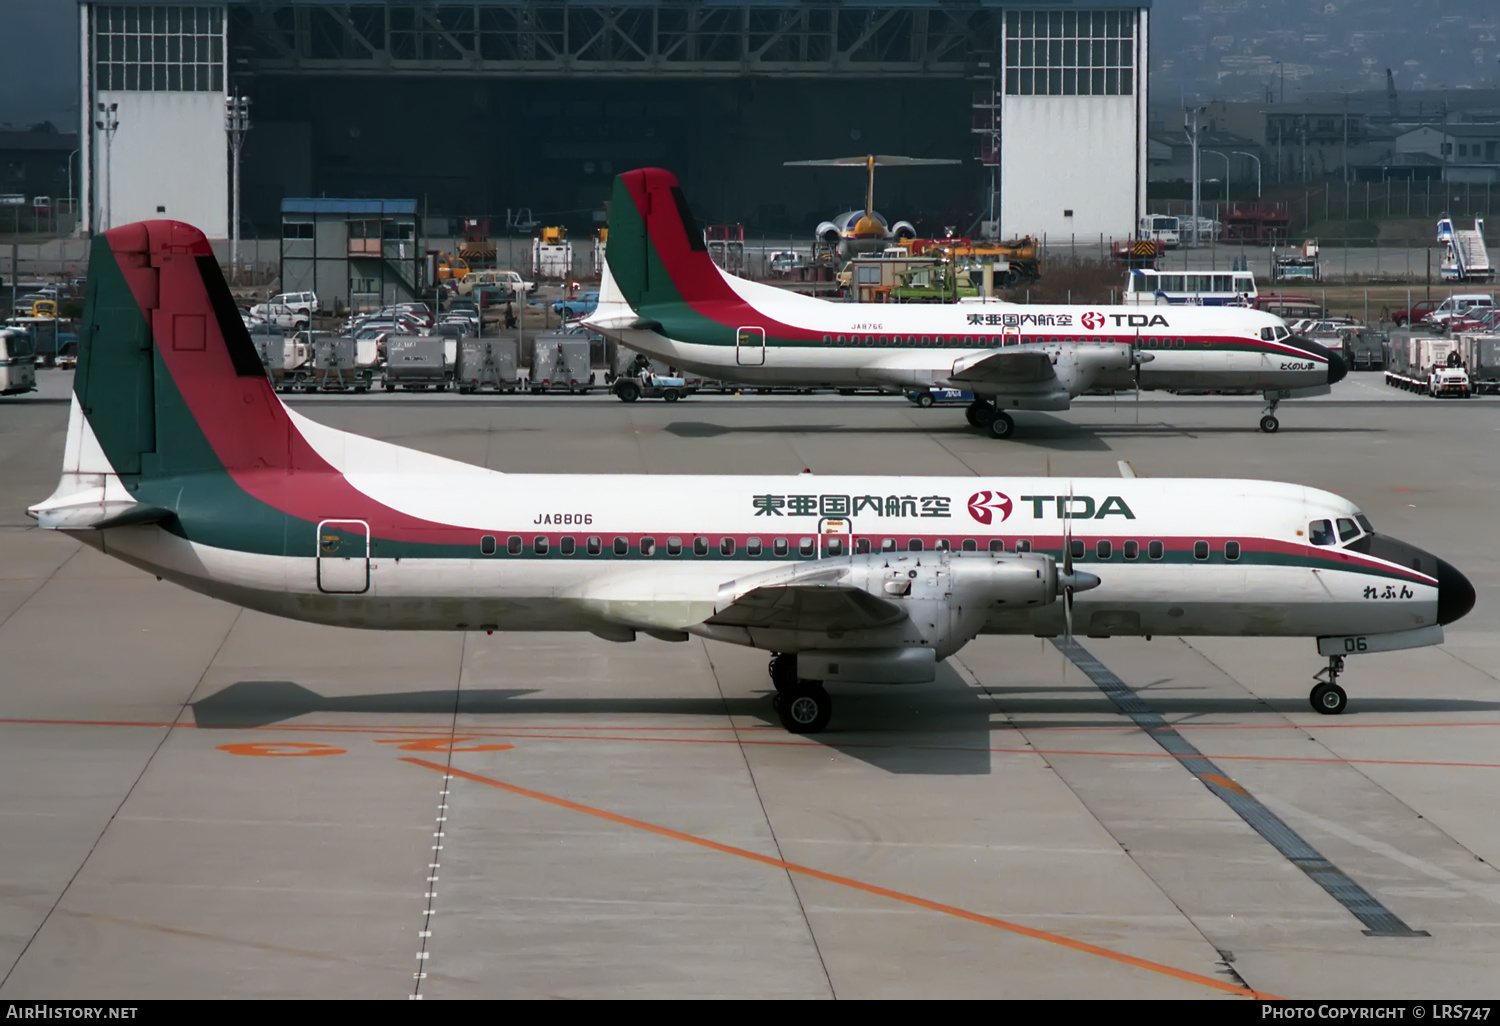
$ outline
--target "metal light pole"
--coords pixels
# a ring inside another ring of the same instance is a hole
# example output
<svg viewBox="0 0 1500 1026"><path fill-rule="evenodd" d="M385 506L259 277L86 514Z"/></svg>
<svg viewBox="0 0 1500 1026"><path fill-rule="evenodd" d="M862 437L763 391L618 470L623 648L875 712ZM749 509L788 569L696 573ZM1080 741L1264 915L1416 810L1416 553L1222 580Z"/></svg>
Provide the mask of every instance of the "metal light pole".
<svg viewBox="0 0 1500 1026"><path fill-rule="evenodd" d="M112 225L112 139L119 125L116 115L118 104L100 102L96 104L99 117L94 123L95 129L104 134L106 147L106 183L103 225L104 230L108 230Z"/></svg>
<svg viewBox="0 0 1500 1026"><path fill-rule="evenodd" d="M1193 219L1192 243L1193 249L1199 246L1199 203L1200 199L1199 160L1199 136L1198 115L1203 108L1195 108L1184 113L1184 126L1191 144L1192 167L1191 194L1191 211Z"/></svg>
<svg viewBox="0 0 1500 1026"><path fill-rule="evenodd" d="M1254 161L1256 169L1257 193L1257 200L1260 200L1262 194L1261 163L1260 159L1257 155L1244 151L1232 151L1233 154L1243 156Z"/></svg>
<svg viewBox="0 0 1500 1026"><path fill-rule="evenodd" d="M1227 208L1229 200L1230 162L1227 154L1220 151L1213 151L1205 150L1203 155L1215 155L1220 157L1225 161L1224 200Z"/></svg>
<svg viewBox="0 0 1500 1026"><path fill-rule="evenodd" d="M240 176L242 147L244 138L250 127L249 109L250 99L236 95L226 98L226 130L229 136L233 159L230 270L230 281L236 280L238 262L238 249L240 233Z"/></svg>

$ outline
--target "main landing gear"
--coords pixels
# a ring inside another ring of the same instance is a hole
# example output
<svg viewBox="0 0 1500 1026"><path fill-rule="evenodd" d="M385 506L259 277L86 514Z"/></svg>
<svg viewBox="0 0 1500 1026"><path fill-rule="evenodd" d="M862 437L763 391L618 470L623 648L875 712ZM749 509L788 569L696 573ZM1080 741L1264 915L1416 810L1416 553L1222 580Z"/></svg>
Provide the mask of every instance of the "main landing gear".
<svg viewBox="0 0 1500 1026"><path fill-rule="evenodd" d="M994 438L999 439L1009 438L1014 433L1015 425L1013 420L1005 411L1000 410L989 400L976 398L966 410L966 417L970 425L986 431Z"/></svg>
<svg viewBox="0 0 1500 1026"><path fill-rule="evenodd" d="M1327 668L1319 672L1314 678L1320 682L1311 689L1309 696L1310 704L1315 711L1324 715L1337 715L1342 713L1347 703L1347 694L1337 683L1337 679L1344 669L1344 657L1340 655L1330 656Z"/></svg>
<svg viewBox="0 0 1500 1026"><path fill-rule="evenodd" d="M820 732L826 728L831 718L832 708L831 699L820 681L798 678L796 674L796 655L791 653L773 655L768 668L773 685L777 693L772 700L773 707L786 730L794 734L811 734Z"/></svg>
<svg viewBox="0 0 1500 1026"><path fill-rule="evenodd" d="M1276 433L1279 428L1279 421L1275 415L1280 401L1275 398L1268 398L1266 409L1260 421L1260 430L1265 433Z"/></svg>

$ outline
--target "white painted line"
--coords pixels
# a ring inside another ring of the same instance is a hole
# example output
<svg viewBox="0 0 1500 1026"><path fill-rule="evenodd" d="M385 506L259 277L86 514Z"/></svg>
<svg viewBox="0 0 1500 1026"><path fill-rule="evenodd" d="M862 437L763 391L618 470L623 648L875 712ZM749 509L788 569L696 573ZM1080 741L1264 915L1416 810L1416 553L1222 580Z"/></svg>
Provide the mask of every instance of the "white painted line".
<svg viewBox="0 0 1500 1026"><path fill-rule="evenodd" d="M443 832L440 831L433 834L434 837L440 838L445 836Z"/></svg>
<svg viewBox="0 0 1500 1026"><path fill-rule="evenodd" d="M416 954L416 957L420 960L425 960L430 957L430 953L424 951Z"/></svg>
<svg viewBox="0 0 1500 1026"><path fill-rule="evenodd" d="M428 869L429 868L440 868L440 864L434 863L429 865Z"/></svg>
<svg viewBox="0 0 1500 1026"><path fill-rule="evenodd" d="M450 807L446 804L441 804L437 807L440 809L447 809Z"/></svg>
<svg viewBox="0 0 1500 1026"><path fill-rule="evenodd" d="M439 881L439 876L429 876L426 880L429 882Z"/></svg>
<svg viewBox="0 0 1500 1026"><path fill-rule="evenodd" d="M423 931L419 931L419 937L431 937L433 933L429 930L425 930Z"/></svg>
<svg viewBox="0 0 1500 1026"><path fill-rule="evenodd" d="M432 898L436 897L436 892L429 892L423 895L426 898Z"/></svg>
<svg viewBox="0 0 1500 1026"><path fill-rule="evenodd" d="M432 846L432 850L442 850L443 846L441 845ZM440 835L433 835L436 836L442 836Z"/></svg>
<svg viewBox="0 0 1500 1026"><path fill-rule="evenodd" d="M436 822L445 822L447 818L446 816L440 816L436 818Z"/></svg>

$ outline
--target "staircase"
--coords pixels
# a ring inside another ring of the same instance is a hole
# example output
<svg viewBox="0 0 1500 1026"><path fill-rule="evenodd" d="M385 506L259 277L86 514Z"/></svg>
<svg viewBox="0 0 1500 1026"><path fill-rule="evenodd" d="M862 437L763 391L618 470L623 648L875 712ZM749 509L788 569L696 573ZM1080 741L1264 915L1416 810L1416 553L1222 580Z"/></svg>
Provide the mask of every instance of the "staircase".
<svg viewBox="0 0 1500 1026"><path fill-rule="evenodd" d="M1463 282L1489 282L1494 280L1495 270L1489 259L1483 237L1484 222L1476 217L1472 231L1455 229L1450 219L1444 218L1437 223L1437 241L1446 247L1441 266L1442 279Z"/></svg>

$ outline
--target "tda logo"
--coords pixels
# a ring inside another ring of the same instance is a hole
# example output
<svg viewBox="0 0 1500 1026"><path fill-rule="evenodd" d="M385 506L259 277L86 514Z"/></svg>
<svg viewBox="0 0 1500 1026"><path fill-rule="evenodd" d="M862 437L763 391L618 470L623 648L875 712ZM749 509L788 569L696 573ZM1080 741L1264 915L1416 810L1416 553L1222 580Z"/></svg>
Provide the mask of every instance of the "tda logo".
<svg viewBox="0 0 1500 1026"><path fill-rule="evenodd" d="M997 510L1000 514L1000 520L1004 521L1010 516L1013 508L1011 499L1003 493L985 490L978 492L970 497L967 504L970 515L981 525L990 525Z"/></svg>
<svg viewBox="0 0 1500 1026"><path fill-rule="evenodd" d="M1094 311L1090 311L1083 314L1080 319L1081 324L1087 329L1092 330L1096 330L1104 326L1106 322L1105 315L1099 312Z"/></svg>
<svg viewBox="0 0 1500 1026"><path fill-rule="evenodd" d="M1102 519L1109 516L1120 516L1126 519L1135 519L1135 515L1121 496L1108 496L1100 500L1088 495L1031 495L1020 497L1020 502L1032 504L1032 518L1042 519L1053 513L1057 519Z"/></svg>

